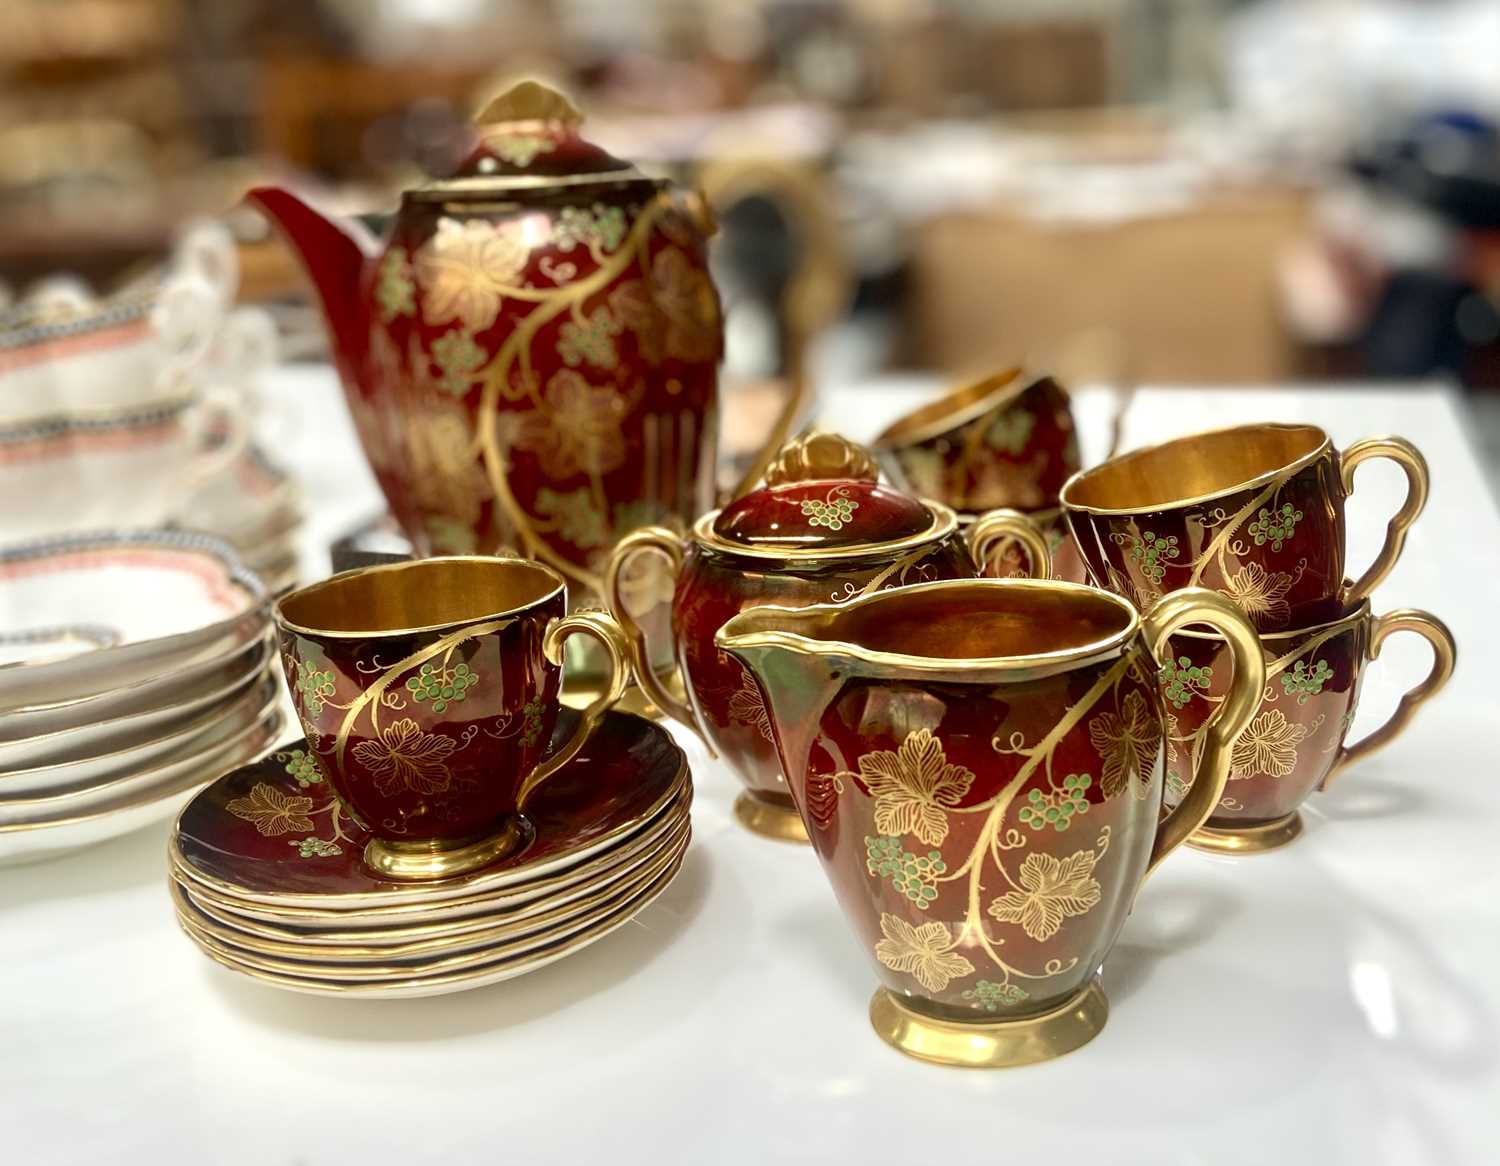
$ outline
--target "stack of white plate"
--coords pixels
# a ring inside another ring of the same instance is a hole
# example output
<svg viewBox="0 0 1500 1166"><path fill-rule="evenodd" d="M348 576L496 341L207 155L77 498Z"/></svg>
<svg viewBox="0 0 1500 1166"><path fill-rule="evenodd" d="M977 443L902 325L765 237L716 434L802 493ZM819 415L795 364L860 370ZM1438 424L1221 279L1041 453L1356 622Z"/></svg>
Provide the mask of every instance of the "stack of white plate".
<svg viewBox="0 0 1500 1166"><path fill-rule="evenodd" d="M223 542L166 531L72 536L0 549L0 865L55 855L170 817L192 789L270 748L283 731L281 696L265 589Z"/></svg>
<svg viewBox="0 0 1500 1166"><path fill-rule="evenodd" d="M526 843L518 852L472 874L432 883L397 883L370 872L361 859L368 832L344 812L302 740L225 776L198 794L182 811L170 840L173 896L181 927L206 955L228 969L276 987L319 995L413 997L458 991L524 975L570 955L627 923L668 886L681 865L690 838L691 783L684 756L661 726L629 714L610 712L581 751L538 789L525 805ZM564 709L557 733L571 734L578 714Z"/></svg>
<svg viewBox="0 0 1500 1166"><path fill-rule="evenodd" d="M250 442L226 471L202 482L183 504L173 525L210 534L232 545L244 565L260 577L273 597L296 585L300 576L298 546L304 517L300 491L286 473L271 462L257 446Z"/></svg>

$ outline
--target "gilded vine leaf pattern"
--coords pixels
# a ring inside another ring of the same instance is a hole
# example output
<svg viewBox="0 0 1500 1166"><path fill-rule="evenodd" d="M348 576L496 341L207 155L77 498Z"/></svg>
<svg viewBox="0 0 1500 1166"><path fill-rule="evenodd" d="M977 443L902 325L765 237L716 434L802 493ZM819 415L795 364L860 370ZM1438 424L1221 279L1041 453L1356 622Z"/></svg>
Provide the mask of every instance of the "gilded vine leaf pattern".
<svg viewBox="0 0 1500 1166"><path fill-rule="evenodd" d="M692 261L685 252L676 247L665 247L652 260L650 281L653 297L665 320L664 348L668 356L691 362L710 360L718 357L720 341L720 315L717 295L706 271Z"/></svg>
<svg viewBox="0 0 1500 1166"><path fill-rule="evenodd" d="M355 745L353 752L355 759L370 771L381 794L391 796L404 791L427 795L447 791L453 780L446 761L457 744L453 739L437 733L425 732L412 718L401 718L384 727L376 729L376 735Z"/></svg>
<svg viewBox="0 0 1500 1166"><path fill-rule="evenodd" d="M452 400L429 400L424 408L407 417L403 428L409 473L408 478L414 499L421 509L467 526L479 516L480 500L486 496L487 484L482 466L473 453L468 417L463 406Z"/></svg>
<svg viewBox="0 0 1500 1166"><path fill-rule="evenodd" d="M475 342L471 334L459 328L449 329L433 343L433 358L441 373L436 383L445 392L461 398L467 393L486 358L485 350Z"/></svg>
<svg viewBox="0 0 1500 1166"><path fill-rule="evenodd" d="M1306 727L1290 721L1277 709L1262 709L1233 745L1230 778L1236 780L1257 776L1284 777L1293 773L1297 758L1297 747L1307 735Z"/></svg>
<svg viewBox="0 0 1500 1166"><path fill-rule="evenodd" d="M262 837L275 837L286 833L311 831L314 825L310 815L313 809L313 800L309 797L285 794L268 783L256 783L248 795L230 800L224 807L233 815L251 823Z"/></svg>
<svg viewBox="0 0 1500 1166"><path fill-rule="evenodd" d="M932 850L923 855L904 850L900 837L868 837L864 839L867 851L866 868L871 877L890 879L895 890L902 894L920 910L926 910L938 895L937 879L948 870L940 851Z"/></svg>
<svg viewBox="0 0 1500 1166"><path fill-rule="evenodd" d="M1243 565L1239 571L1226 579L1225 593L1240 607L1256 626L1265 628L1278 626L1289 616L1289 606L1285 598L1293 582L1293 576L1283 572L1269 572L1258 563L1250 562Z"/></svg>
<svg viewBox="0 0 1500 1166"><path fill-rule="evenodd" d="M915 927L893 914L882 913L880 924L884 938L877 942L874 954L882 964L894 971L910 974L921 986L931 992L943 991L953 979L961 979L975 972L974 964L954 950L958 940L942 922L928 922Z"/></svg>
<svg viewBox="0 0 1500 1166"><path fill-rule="evenodd" d="M430 324L443 324L456 319L472 333L482 332L495 324L505 292L524 271L530 251L520 221L494 222L480 218L459 221L445 216L439 220L435 233L418 248L413 265L423 292L424 315Z"/></svg>
<svg viewBox="0 0 1500 1166"><path fill-rule="evenodd" d="M1321 693L1325 684L1332 676L1332 670L1327 660L1317 659L1310 668L1306 660L1298 660L1292 668L1281 673L1279 678L1284 694L1289 696L1296 695L1298 705L1304 705L1310 697Z"/></svg>
<svg viewBox="0 0 1500 1166"><path fill-rule="evenodd" d="M1015 880L1017 885L990 903L987 913L1000 922L1019 924L1030 938L1040 941L1048 940L1056 934L1066 918L1084 916L1100 902L1101 885L1091 876L1097 857L1094 850L1081 850L1062 860L1042 852L1029 852L1021 863Z"/></svg>
<svg viewBox="0 0 1500 1166"><path fill-rule="evenodd" d="M765 740L769 742L773 740L770 718L760 692L750 674L743 671L739 688L731 695L728 706L729 716L736 722L752 728Z"/></svg>
<svg viewBox="0 0 1500 1166"><path fill-rule="evenodd" d="M947 809L957 806L972 786L975 774L962 766L949 763L941 742L925 727L908 735L896 751L876 750L859 758L858 773L839 773L835 779L857 780L865 786L874 800L874 824L878 834L899 836L910 833L929 846L941 845L948 833Z"/></svg>
<svg viewBox="0 0 1500 1166"><path fill-rule="evenodd" d="M1101 788L1106 797L1112 797L1124 790L1128 780L1133 780L1136 797L1146 797L1161 746L1161 730L1159 721L1140 692L1126 693L1119 713L1108 711L1099 713L1089 722L1088 731L1090 740L1102 759Z"/></svg>
<svg viewBox="0 0 1500 1166"><path fill-rule="evenodd" d="M413 315L415 311L415 289L406 252L398 246L392 246L381 259L376 276L375 298L384 322L389 324L398 317Z"/></svg>
<svg viewBox="0 0 1500 1166"><path fill-rule="evenodd" d="M565 479L581 473L601 475L623 466L627 452L623 424L630 406L614 388L593 386L577 371L562 369L549 379L539 408L517 416L512 415L511 440L516 448L534 454L544 474L553 479Z"/></svg>

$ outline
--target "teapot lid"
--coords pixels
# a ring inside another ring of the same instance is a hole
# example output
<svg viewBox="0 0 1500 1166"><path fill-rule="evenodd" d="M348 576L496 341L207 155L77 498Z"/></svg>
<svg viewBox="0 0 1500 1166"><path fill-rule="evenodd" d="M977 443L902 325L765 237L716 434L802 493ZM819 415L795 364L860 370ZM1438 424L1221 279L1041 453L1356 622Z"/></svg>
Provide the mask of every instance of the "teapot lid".
<svg viewBox="0 0 1500 1166"><path fill-rule="evenodd" d="M567 97L533 80L521 81L488 103L475 119L476 144L451 177L425 185L413 193L425 198L472 197L600 183L648 181L634 165L619 159L579 135L583 117Z"/></svg>
<svg viewBox="0 0 1500 1166"><path fill-rule="evenodd" d="M700 543L730 553L783 560L857 557L874 552L898 550L941 538L956 528L956 517L947 507L922 501L877 483L878 471L868 451L836 434L818 433L794 440L783 447L766 472L764 486L701 518L694 529Z"/></svg>

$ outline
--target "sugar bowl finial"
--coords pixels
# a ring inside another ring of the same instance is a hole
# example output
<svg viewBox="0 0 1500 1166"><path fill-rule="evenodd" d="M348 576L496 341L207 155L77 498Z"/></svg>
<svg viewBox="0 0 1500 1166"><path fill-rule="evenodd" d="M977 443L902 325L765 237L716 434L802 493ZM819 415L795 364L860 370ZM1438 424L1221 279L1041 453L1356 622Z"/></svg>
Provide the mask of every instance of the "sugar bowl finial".
<svg viewBox="0 0 1500 1166"><path fill-rule="evenodd" d="M878 469L871 454L863 447L839 434L830 432L815 432L802 435L786 443L772 460L765 473L765 484L771 486L814 480L854 480L872 482L878 481Z"/></svg>

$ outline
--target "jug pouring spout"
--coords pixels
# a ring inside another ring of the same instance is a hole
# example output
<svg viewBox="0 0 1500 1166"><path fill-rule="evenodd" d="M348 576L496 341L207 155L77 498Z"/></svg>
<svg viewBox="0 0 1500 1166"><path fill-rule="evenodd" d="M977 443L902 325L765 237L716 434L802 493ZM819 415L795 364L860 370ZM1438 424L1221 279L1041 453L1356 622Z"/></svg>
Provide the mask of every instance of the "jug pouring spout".
<svg viewBox="0 0 1500 1166"><path fill-rule="evenodd" d="M275 226L297 256L318 293L340 377L348 389L354 390L363 380L369 333L368 311L362 289L366 265L378 248L373 236L358 222L346 222L326 216L289 191L271 185L249 189L245 199L257 207Z"/></svg>

